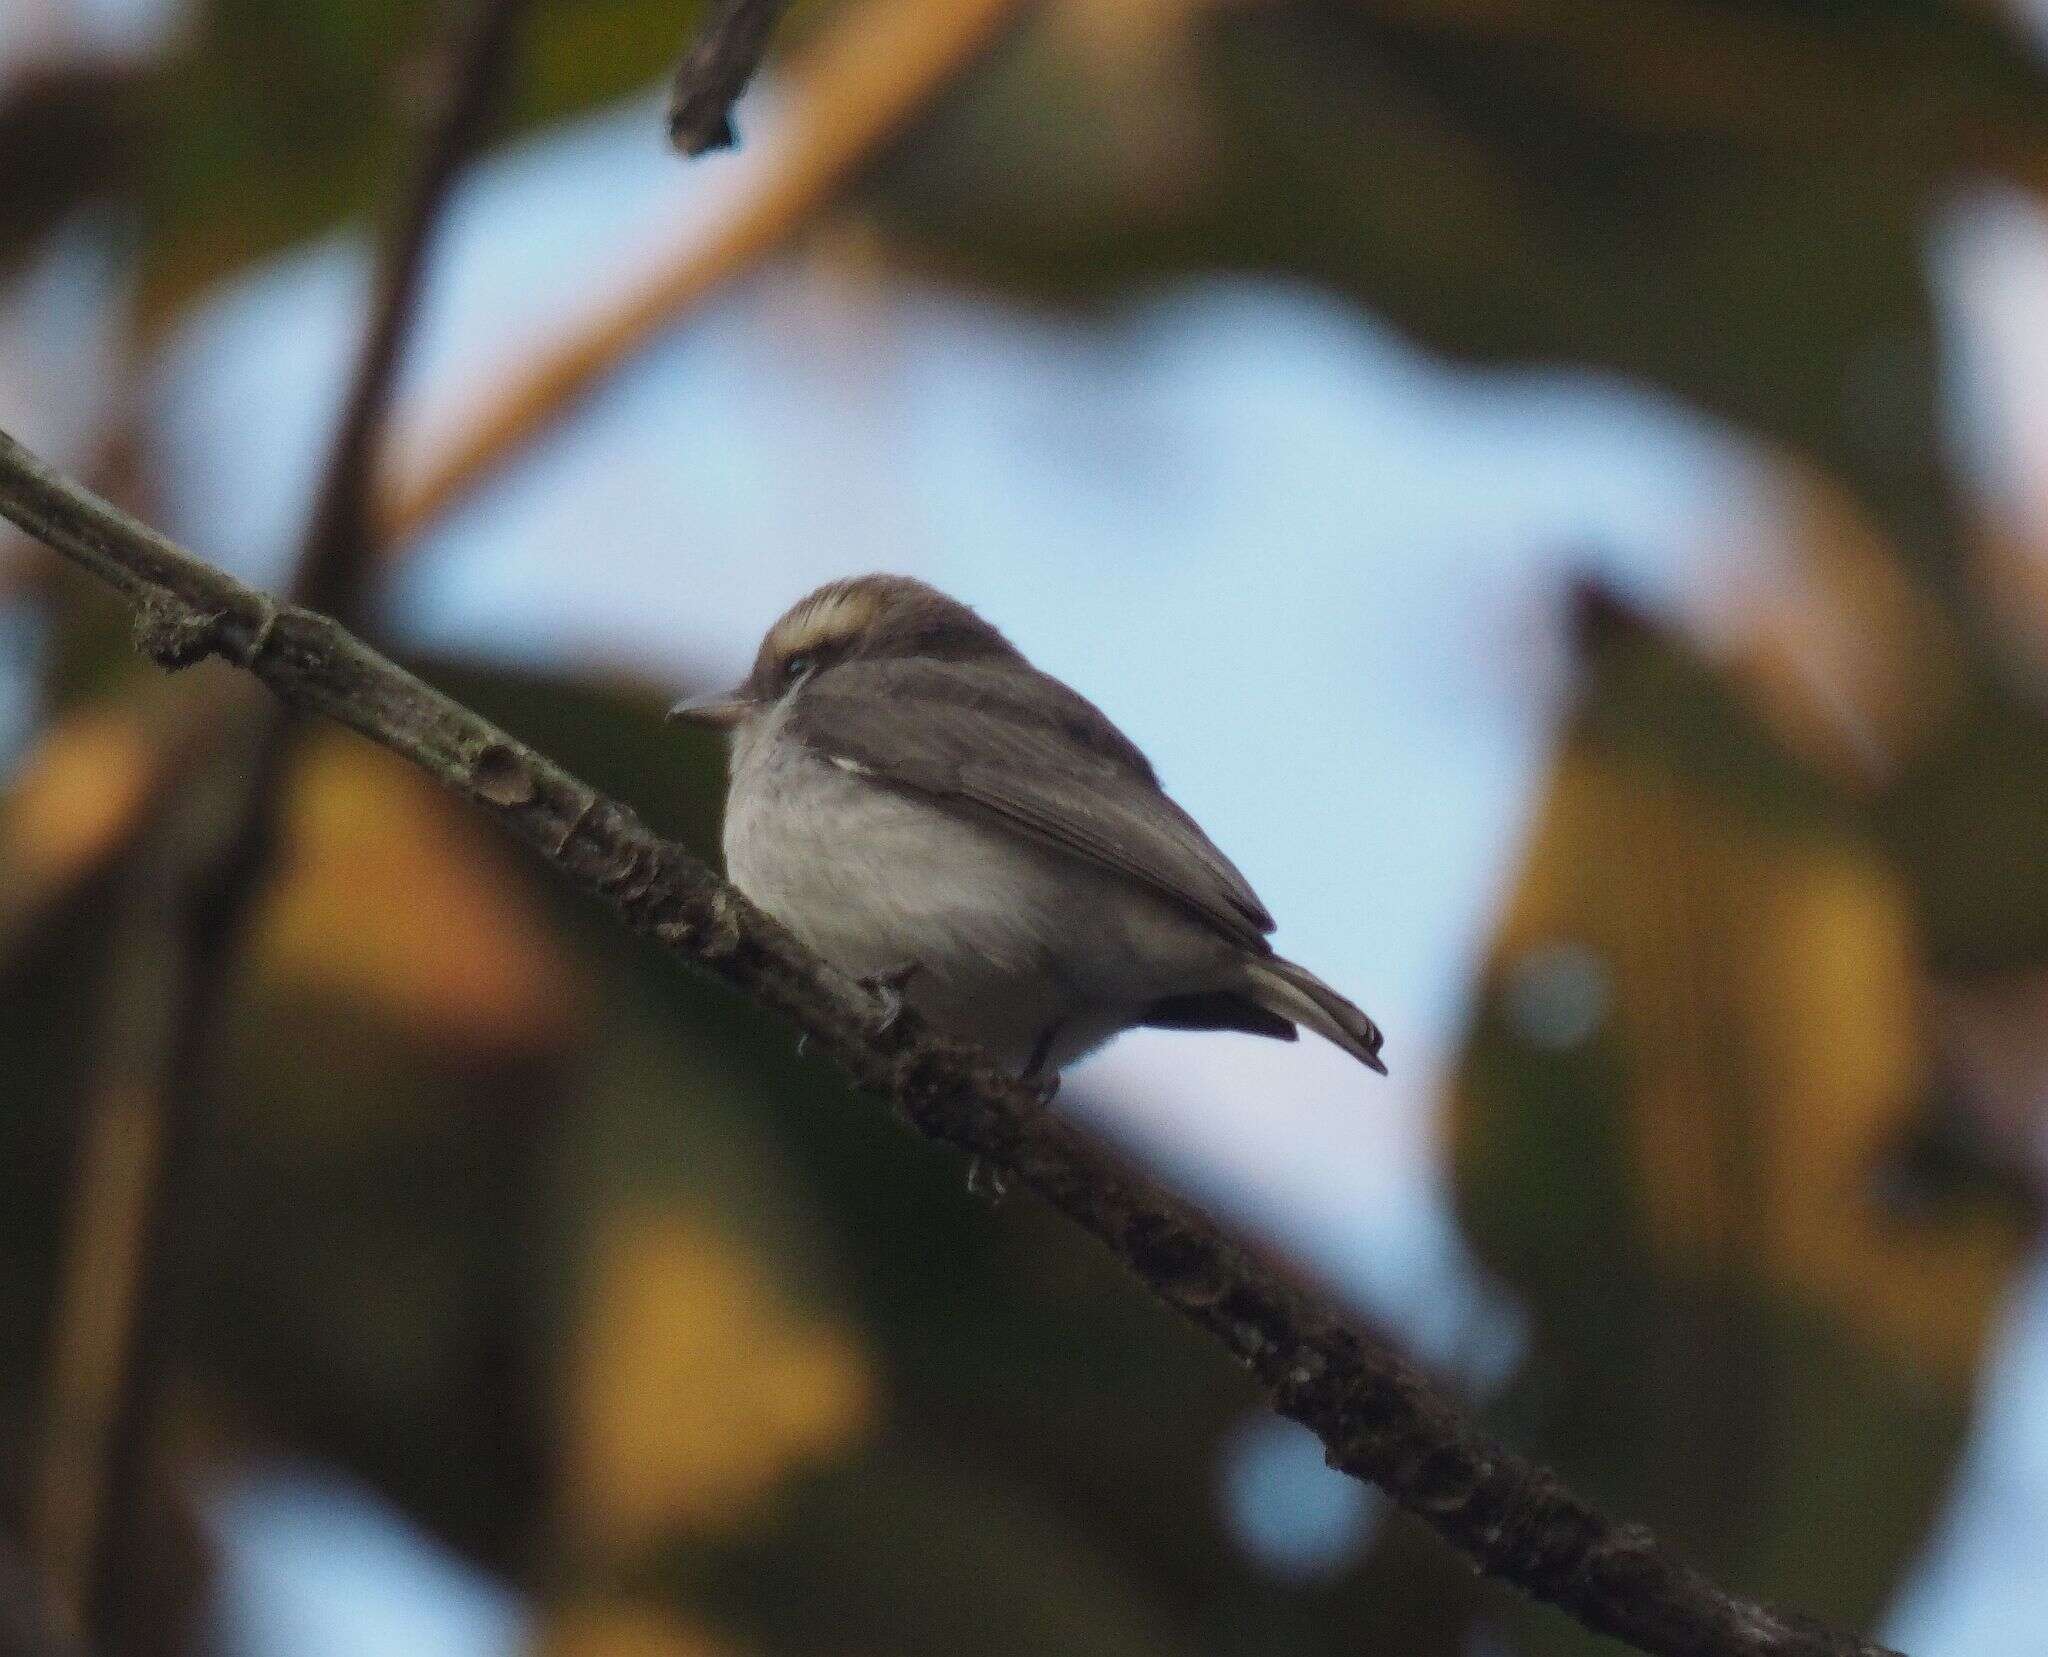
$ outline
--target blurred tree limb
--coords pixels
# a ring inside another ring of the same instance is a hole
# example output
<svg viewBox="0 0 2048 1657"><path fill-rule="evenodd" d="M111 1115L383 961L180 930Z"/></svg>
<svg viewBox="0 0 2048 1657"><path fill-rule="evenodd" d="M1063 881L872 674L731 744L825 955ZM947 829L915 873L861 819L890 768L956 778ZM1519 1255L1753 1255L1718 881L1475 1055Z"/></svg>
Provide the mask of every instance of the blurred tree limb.
<svg viewBox="0 0 2048 1657"><path fill-rule="evenodd" d="M138 644L166 669L218 655L258 676L291 709L328 715L416 763L610 906L626 924L800 1025L860 1086L890 1101L917 1130L987 1160L1098 1237L1156 1294L1214 1336L1258 1377L1275 1409L1319 1434L1332 1466L1377 1483L1485 1571L1642 1650L1672 1657L1886 1657L1877 1643L1734 1597L1665 1550L1645 1529L1608 1520L1543 1470L1480 1435L1407 1359L1237 1244L1196 1208L1166 1193L1043 1105L1039 1095L972 1051L931 1037L912 1014L888 1019L869 990L812 954L683 849L655 837L636 815L374 651L328 617L272 598L205 563L50 468L0 433L0 513L116 589L135 612Z"/></svg>
<svg viewBox="0 0 2048 1657"><path fill-rule="evenodd" d="M146 810L124 892L97 1074L90 1085L67 1262L51 1362L50 1400L35 1511L37 1552L66 1606L100 1649L113 1653L155 1645L161 1632L136 1623L137 1584L148 1571L148 1490L185 1287L208 1224L205 1172L217 1133L207 1101L206 1063L243 926L265 881L292 734L288 708L237 701L227 705L217 731ZM367 328L300 548L294 596L345 614L358 609L375 568L371 482L432 239L462 165L480 144L505 81L525 0L472 0L456 24L414 175L379 251Z"/></svg>
<svg viewBox="0 0 2048 1657"><path fill-rule="evenodd" d="M811 46L791 71L790 114L778 141L780 147L754 192L708 239L693 237L631 286L482 390L467 420L385 494L382 521L392 546L408 544L471 497L685 316L787 244L822 204L993 40L1003 25L1024 10L1024 0L865 0Z"/></svg>

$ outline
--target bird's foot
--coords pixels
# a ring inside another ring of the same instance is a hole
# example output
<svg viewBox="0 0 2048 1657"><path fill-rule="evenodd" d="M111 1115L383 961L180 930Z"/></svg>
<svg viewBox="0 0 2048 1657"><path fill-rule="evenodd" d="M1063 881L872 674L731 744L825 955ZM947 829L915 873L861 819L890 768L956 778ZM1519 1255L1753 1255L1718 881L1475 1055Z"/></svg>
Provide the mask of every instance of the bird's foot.
<svg viewBox="0 0 2048 1657"><path fill-rule="evenodd" d="M978 1155L970 1157L967 1173L966 1183L969 1194L985 1198L992 1207L1000 1204L1008 1194L1008 1183L1001 1170Z"/></svg>
<svg viewBox="0 0 2048 1657"><path fill-rule="evenodd" d="M887 971L862 977L858 982L879 1000L880 1009L874 1033L881 1035L893 1030L901 1018L905 1007L904 989L922 968L919 962L912 961Z"/></svg>

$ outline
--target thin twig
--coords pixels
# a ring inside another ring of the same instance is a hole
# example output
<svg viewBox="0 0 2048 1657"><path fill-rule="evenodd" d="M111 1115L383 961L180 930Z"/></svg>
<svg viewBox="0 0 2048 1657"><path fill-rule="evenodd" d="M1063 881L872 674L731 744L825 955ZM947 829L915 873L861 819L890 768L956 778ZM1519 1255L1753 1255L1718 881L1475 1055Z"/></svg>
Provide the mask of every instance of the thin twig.
<svg viewBox="0 0 2048 1657"><path fill-rule="evenodd" d="M667 125L672 144L691 158L735 144L736 134L731 121L732 109L759 67L787 0L713 0L710 13L678 66L672 85Z"/></svg>
<svg viewBox="0 0 2048 1657"><path fill-rule="evenodd" d="M206 1244L205 1167L217 1133L205 1086L206 1062L234 953L266 874L292 734L285 708L252 704L225 717L212 742L148 813L123 903L105 1018L103 1068L90 1088L70 1252L51 1363L51 1397L37 1500L38 1553L97 1647L114 1654L149 1645L152 1635L129 1615L148 1549L141 1517L186 1282ZM507 72L523 0L474 0L452 45L415 174L379 250L369 321L295 568L294 594L349 614L359 606L375 569L371 483L404 342L416 312L428 248L461 165L478 145Z"/></svg>
<svg viewBox="0 0 2048 1657"><path fill-rule="evenodd" d="M1608 1520L1546 1471L1478 1433L1408 1360L1230 1238L1205 1214L1134 1171L978 1052L933 1037L912 1013L890 1018L870 991L814 955L681 848L657 838L634 813L377 653L326 616L269 599L57 474L0 433L0 512L119 590L136 610L140 645L167 667L214 653L253 672L291 707L332 717L406 758L490 816L641 933L794 1021L862 1087L890 1101L912 1127L983 1159L1097 1236L1155 1293L1217 1339L1258 1378L1275 1408L1319 1434L1331 1465L1378 1484L1487 1572L1659 1657L1888 1657L1877 1643L1731 1595L1664 1548L1645 1529Z"/></svg>

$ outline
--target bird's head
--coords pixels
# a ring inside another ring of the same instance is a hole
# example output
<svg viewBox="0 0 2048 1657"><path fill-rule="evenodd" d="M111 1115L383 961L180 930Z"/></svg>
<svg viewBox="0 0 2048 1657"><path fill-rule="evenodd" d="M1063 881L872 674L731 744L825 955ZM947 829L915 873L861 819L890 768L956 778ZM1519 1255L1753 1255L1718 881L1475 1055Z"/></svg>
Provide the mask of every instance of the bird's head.
<svg viewBox="0 0 2048 1657"><path fill-rule="evenodd" d="M677 704L669 717L729 730L770 709L816 677L847 661L918 658L953 661L1020 658L1000 632L964 605L911 577L877 574L830 582L798 602L767 630L748 678L732 692Z"/></svg>

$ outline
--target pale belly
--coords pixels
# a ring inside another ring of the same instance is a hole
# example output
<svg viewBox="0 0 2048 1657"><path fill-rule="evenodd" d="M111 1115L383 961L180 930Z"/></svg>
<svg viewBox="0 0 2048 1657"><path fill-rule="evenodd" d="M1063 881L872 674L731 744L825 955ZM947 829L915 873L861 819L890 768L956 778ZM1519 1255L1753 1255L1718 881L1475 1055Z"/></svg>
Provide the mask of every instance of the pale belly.
<svg viewBox="0 0 2048 1657"><path fill-rule="evenodd" d="M916 966L904 993L938 1030L984 1047L1012 1067L1023 1067L1048 1031L1054 1032L1046 1062L1062 1066L1136 1021L1160 997L1229 984L1238 968L1233 953L1204 927L1119 877L859 779L793 744L777 743L743 757L735 772L724 837L729 874L741 891L843 970L869 978Z"/></svg>

